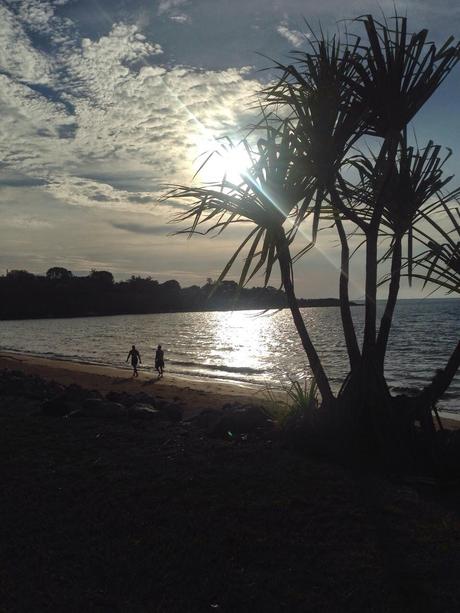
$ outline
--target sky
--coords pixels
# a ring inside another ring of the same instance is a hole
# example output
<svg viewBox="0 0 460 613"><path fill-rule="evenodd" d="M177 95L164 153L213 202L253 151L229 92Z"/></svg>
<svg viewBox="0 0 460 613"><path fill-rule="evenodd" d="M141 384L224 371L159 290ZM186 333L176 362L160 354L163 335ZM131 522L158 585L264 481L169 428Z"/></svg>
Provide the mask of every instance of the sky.
<svg viewBox="0 0 460 613"><path fill-rule="evenodd" d="M136 274L164 281L175 277L182 285L204 284L208 277L216 278L237 245L241 234L237 228L216 238L195 237L191 240L173 233L177 228L169 222L182 209L180 203L160 201L167 184L190 184L204 154L223 134L235 138L255 117L251 104L259 88L273 74L264 70L274 64L270 58L286 61L291 50L306 48L306 23L333 31L338 20L352 18L368 12L392 14L394 2L367 0L108 0L0 0L0 274L15 268L43 274L51 266L63 266L78 274L87 274L92 268L110 270L118 280ZM448 169L458 175L460 155L460 71L459 66L414 121L420 144L431 138L454 151ZM325 231L316 250L296 266L297 295L307 297L338 296L338 284L336 239ZM398 10L408 15L412 29L427 27L434 41L460 35L460 7L456 0L398 2ZM362 260L356 256L352 268L351 297L362 296ZM200 179L207 180L222 168L210 167ZM403 296L419 296L417 288L403 290Z"/></svg>

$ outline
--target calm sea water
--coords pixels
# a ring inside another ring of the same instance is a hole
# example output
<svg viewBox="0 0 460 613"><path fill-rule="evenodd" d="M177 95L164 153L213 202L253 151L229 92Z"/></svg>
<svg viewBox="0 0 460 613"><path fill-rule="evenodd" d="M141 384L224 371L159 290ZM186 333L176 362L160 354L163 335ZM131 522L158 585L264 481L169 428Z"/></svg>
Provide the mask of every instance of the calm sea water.
<svg viewBox="0 0 460 613"><path fill-rule="evenodd" d="M310 377L308 365L288 310L264 313L254 311L182 313L63 319L14 321L0 321L0 348L54 358L122 367L133 342L141 352L144 370L153 371L154 347L160 343L165 350L167 372L201 378L213 378L251 384L280 384L294 378ZM460 335L460 299L442 299L438 300L400 300L396 313L386 363L386 374L394 392L417 390L429 381L436 369L444 366ZM303 308L303 314L334 387L338 389L347 371L347 358L343 344L339 308ZM457 376L440 406L446 410L460 412L460 375ZM362 329L364 311L363 307L354 307L352 313L358 329Z"/></svg>

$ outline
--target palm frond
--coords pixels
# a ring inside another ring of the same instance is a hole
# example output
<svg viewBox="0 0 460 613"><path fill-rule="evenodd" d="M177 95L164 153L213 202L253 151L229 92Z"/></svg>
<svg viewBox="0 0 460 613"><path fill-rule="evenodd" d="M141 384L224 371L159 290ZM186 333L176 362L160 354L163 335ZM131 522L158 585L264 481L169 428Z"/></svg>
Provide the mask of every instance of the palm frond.
<svg viewBox="0 0 460 613"><path fill-rule="evenodd" d="M448 38L440 48L427 40L428 31L424 29L412 34L408 34L407 19L395 13L392 26L377 21L370 15L361 16L356 20L364 25L369 43L363 48L364 56L356 64L357 79L350 80L350 86L363 107L367 109L366 120L366 133L382 137L402 131L441 84L460 59L460 43L453 44L453 37Z"/></svg>

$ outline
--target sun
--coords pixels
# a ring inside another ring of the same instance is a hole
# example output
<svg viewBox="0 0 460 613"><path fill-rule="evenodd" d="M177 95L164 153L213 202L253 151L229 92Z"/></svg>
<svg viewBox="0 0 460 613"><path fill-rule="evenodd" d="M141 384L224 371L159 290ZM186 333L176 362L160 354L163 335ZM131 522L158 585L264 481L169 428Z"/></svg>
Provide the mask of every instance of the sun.
<svg viewBox="0 0 460 613"><path fill-rule="evenodd" d="M247 151L242 145L238 144L234 145L229 142L225 142L212 138L201 138L196 144L197 157L194 164L199 171L197 177L203 182L220 182L225 175L228 181L236 184L240 184L250 164L250 160Z"/></svg>

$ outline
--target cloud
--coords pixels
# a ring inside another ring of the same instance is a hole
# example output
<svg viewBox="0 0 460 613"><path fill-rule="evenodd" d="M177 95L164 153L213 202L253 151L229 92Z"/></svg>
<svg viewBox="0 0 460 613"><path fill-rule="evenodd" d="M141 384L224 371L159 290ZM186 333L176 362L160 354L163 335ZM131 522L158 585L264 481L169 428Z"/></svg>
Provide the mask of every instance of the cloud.
<svg viewBox="0 0 460 613"><path fill-rule="evenodd" d="M32 81L35 83L47 83L50 79L50 70L49 63L45 54L35 48L25 31L21 21L13 11L3 4L0 4L0 62L1 72L21 81Z"/></svg>
<svg viewBox="0 0 460 613"><path fill-rule="evenodd" d="M191 21L191 17L183 13L179 13L170 16L170 19L178 23L186 23Z"/></svg>
<svg viewBox="0 0 460 613"><path fill-rule="evenodd" d="M112 222L111 224L114 228L137 234L156 235L164 236L171 233L171 226L163 225L147 225L136 223L120 223Z"/></svg>
<svg viewBox="0 0 460 613"><path fill-rule="evenodd" d="M157 11L158 15L163 15L165 14L170 15L175 13L179 8L184 6L188 4L190 0L160 0Z"/></svg>
<svg viewBox="0 0 460 613"><path fill-rule="evenodd" d="M53 225L50 221L31 216L13 215L8 217L2 221L2 226L10 229L15 228L19 229L23 231L27 230L49 228L53 227Z"/></svg>
<svg viewBox="0 0 460 613"><path fill-rule="evenodd" d="M43 186L47 184L47 181L37 178L27 176L21 173L15 171L14 169L2 167L0 165L0 190L5 187L14 187L18 188L29 187Z"/></svg>
<svg viewBox="0 0 460 613"><path fill-rule="evenodd" d="M238 237L227 233L216 241L170 239L160 234L166 223L184 203L158 203L165 183L189 183L200 162L197 157L213 146L213 139L227 133L232 136L255 118L246 108L260 85L249 68L241 68L258 51L274 58L285 52L286 40L294 47L305 39L284 15L306 15L313 22L320 18L328 29L340 16L349 17L373 8L371 0L363 0L346 7L335 0L324 6L309 1L289 0L268 5L260 0L235 6L231 3L166 1L144 4L152 19L138 20L130 13L130 22L120 20L128 11L112 9L113 19L94 8L92 0L74 2L38 0L0 1L0 178L2 218L10 223L2 232L0 260L16 267L45 269L58 261L75 270L103 267L120 274L134 271L151 274L153 263L167 259L164 273L171 277L173 270L189 275L216 276L231 254ZM426 2L417 2L416 25L428 15L431 25L445 23ZM129 3L101 0L101 6L125 6ZM440 122L449 115L449 135L457 132L450 127L453 113L443 112ZM447 104L451 110L459 96L451 95ZM178 37L178 23L189 22Z"/></svg>
<svg viewBox="0 0 460 613"><path fill-rule="evenodd" d="M185 66L168 66L159 64L164 49L157 42L148 40L136 25L115 22L108 33L93 40L79 35L67 22L61 24L54 13L54 3L41 4L30 0L19 13L1 7L7 18L0 22L0 38L10 41L8 56L12 63L7 74L0 75L0 111L3 115L0 130L0 158L29 180L46 182L46 188L52 196L75 205L112 207L118 210L150 205L158 199L164 184L191 180L193 161L214 138L225 132L233 132L249 120L250 115L243 110L258 87L258 82L248 78L246 67L214 71ZM62 40L53 42L53 53L36 47L29 36L25 21L27 14L34 28L46 29L46 24L55 23ZM177 8L178 2L160 4L163 11ZM28 71L18 71L26 65Z"/></svg>
<svg viewBox="0 0 460 613"><path fill-rule="evenodd" d="M301 32L297 30L289 29L287 21L283 21L278 25L277 30L278 33L296 47L299 47L304 44L306 39L306 35Z"/></svg>
<svg viewBox="0 0 460 613"><path fill-rule="evenodd" d="M189 0L161 0L158 6L157 13L160 16L166 16L171 20L178 23L183 23L190 22L191 20L190 16L178 9L189 4Z"/></svg>

